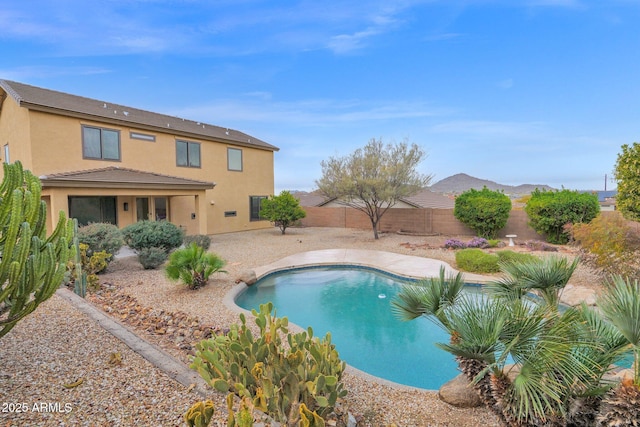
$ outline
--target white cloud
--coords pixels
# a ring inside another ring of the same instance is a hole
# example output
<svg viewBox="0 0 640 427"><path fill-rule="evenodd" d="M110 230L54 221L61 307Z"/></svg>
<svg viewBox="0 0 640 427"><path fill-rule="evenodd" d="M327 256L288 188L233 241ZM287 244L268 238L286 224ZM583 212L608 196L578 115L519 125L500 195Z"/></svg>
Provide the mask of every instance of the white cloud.
<svg viewBox="0 0 640 427"><path fill-rule="evenodd" d="M421 102L392 101L363 102L356 100L335 100L319 99L303 100L295 102L272 102L267 98L242 101L227 99L218 99L211 104L184 108L170 113L182 117L204 120L209 117L215 117L217 122L254 122L284 124L291 126L327 126L374 121L423 118L443 115L448 113L447 109L433 107Z"/></svg>
<svg viewBox="0 0 640 427"><path fill-rule="evenodd" d="M74 66L66 67L44 66L24 66L12 68L0 69L0 76L4 79L25 82L35 79L49 78L67 76L79 76L100 74L104 74L112 72L111 70L99 67L90 67Z"/></svg>

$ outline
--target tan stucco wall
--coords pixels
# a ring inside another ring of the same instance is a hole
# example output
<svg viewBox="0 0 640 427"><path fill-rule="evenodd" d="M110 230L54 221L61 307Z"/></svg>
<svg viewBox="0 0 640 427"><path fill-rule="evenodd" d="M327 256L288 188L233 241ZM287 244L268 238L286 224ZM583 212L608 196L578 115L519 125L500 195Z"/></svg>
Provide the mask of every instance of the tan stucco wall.
<svg viewBox="0 0 640 427"><path fill-rule="evenodd" d="M14 102L12 98L7 97L2 104L2 110L0 110L0 159L5 163L4 146L8 143L10 154L10 162L14 162L19 159L26 169L32 170L31 155L31 148L29 144L18 143L21 141L28 141L30 137L29 115L28 110L21 108ZM0 167L0 177L3 177L3 171Z"/></svg>
<svg viewBox="0 0 640 427"><path fill-rule="evenodd" d="M209 219L208 227L214 234L227 232L229 230L239 231L263 228L272 226L266 221L250 221L250 196L269 196L274 194L273 184L274 180L273 168L264 168L265 164L273 165L273 152L261 150L252 150L243 148L243 172L227 171L226 148L225 146L223 156L218 157L214 167L217 172L215 181L217 185L214 189L207 191ZM224 217L225 211L237 211L237 217Z"/></svg>
<svg viewBox="0 0 640 427"><path fill-rule="evenodd" d="M274 189L274 155L272 151L177 136L171 134L62 116L20 108L9 96L5 101L0 119L0 133L2 140L8 139L11 147L11 161L21 160L25 166L37 176L114 166L216 183L216 188L207 191L205 197L173 197L169 207L171 221L182 226L190 233L214 234L270 227L267 221L250 221L249 196L272 196ZM49 188L45 192L55 213L61 209L67 212L67 195L118 195L118 220L121 227L134 221L135 196L174 195L185 192L132 190L64 189ZM120 161L109 161L84 159L82 151L82 125L96 126L120 131ZM201 168L177 167L176 162L176 139L200 143L201 151ZM227 147L240 148L243 153L243 172L227 171ZM130 138L131 130L156 136L156 142L151 142ZM237 210L237 218L224 218L224 211ZM123 204L125 200L129 202L130 210L123 212ZM192 213L196 213L196 218L192 219Z"/></svg>

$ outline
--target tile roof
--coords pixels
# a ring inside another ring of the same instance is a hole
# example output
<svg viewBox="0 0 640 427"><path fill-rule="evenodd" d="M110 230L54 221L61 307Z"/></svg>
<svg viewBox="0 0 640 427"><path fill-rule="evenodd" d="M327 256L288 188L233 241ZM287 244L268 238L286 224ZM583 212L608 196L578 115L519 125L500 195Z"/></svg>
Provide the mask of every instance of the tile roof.
<svg viewBox="0 0 640 427"><path fill-rule="evenodd" d="M455 200L444 195L427 189L424 189L412 196L401 198L405 202L420 208L447 209L453 209L455 206Z"/></svg>
<svg viewBox="0 0 640 427"><path fill-rule="evenodd" d="M297 193L292 193L299 201L300 206L307 206L309 207L320 206L329 200L327 197L320 194L316 192L309 193L305 192L295 192Z"/></svg>
<svg viewBox="0 0 640 427"><path fill-rule="evenodd" d="M159 174L151 172L146 172L132 169L115 167L112 166L103 168L44 175L39 177L44 188L50 187L73 186L111 188L141 188L164 189L210 189L214 187L215 183Z"/></svg>
<svg viewBox="0 0 640 427"><path fill-rule="evenodd" d="M455 200L441 193L434 192L428 189L424 189L419 192L409 197L404 197L399 200L416 208L449 209L453 209L455 206ZM294 193L294 196L299 199L301 206L318 206L316 207L324 206L337 199L335 198L328 198L317 192L306 193L301 192L299 193Z"/></svg>
<svg viewBox="0 0 640 427"><path fill-rule="evenodd" d="M239 131L167 115L142 110L108 102L87 98L7 80L0 80L0 87L21 106L30 109L44 111L53 111L63 115L88 118L98 121L106 121L119 124L188 136L274 151L279 151L277 147Z"/></svg>

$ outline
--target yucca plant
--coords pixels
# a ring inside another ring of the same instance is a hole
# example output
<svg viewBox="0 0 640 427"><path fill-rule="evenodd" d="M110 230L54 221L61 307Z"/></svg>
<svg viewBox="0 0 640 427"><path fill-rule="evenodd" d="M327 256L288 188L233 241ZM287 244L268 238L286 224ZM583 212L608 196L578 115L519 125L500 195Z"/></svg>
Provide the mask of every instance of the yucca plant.
<svg viewBox="0 0 640 427"><path fill-rule="evenodd" d="M175 251L170 255L168 263L165 270L168 278L172 280L177 280L181 281L191 289L197 289L207 284L209 279L210 275L216 272L227 272L222 269L226 262L215 254L207 252L193 241L189 246Z"/></svg>

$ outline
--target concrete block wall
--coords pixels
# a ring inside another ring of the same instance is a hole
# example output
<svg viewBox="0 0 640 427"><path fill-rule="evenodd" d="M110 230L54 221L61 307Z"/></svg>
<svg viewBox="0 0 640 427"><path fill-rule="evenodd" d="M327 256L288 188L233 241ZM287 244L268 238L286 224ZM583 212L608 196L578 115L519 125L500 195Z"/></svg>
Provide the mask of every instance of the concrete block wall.
<svg viewBox="0 0 640 427"><path fill-rule="evenodd" d="M453 214L453 209L428 209L392 208L385 213L379 225L379 230L383 232L405 232L419 234L436 234L458 236L475 236L474 232L455 218ZM371 223L369 219L364 213L352 208L344 207L304 207L307 215L301 222L302 226L315 227L338 227L362 229L371 229ZM518 240L545 240L542 236L536 233L528 224L528 218L524 210L512 210L506 226L499 233L499 237L503 238L508 234L514 234L518 236Z"/></svg>

